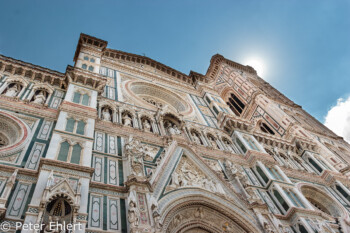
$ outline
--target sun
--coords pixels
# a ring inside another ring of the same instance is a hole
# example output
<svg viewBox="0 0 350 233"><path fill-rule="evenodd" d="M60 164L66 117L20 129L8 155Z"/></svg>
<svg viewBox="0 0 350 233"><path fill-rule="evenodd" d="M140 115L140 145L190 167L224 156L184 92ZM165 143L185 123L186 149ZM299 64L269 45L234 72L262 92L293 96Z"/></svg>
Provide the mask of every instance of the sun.
<svg viewBox="0 0 350 233"><path fill-rule="evenodd" d="M265 65L263 61L261 60L263 59L255 58L250 58L246 60L247 61L243 63L246 65L248 65L252 67L257 71L258 75L262 77L263 75L264 77L265 71Z"/></svg>

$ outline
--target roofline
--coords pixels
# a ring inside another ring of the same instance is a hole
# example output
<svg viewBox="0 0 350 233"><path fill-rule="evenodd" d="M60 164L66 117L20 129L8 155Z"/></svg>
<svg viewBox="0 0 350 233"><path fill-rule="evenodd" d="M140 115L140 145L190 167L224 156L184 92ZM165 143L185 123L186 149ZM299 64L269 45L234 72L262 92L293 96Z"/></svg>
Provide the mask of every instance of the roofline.
<svg viewBox="0 0 350 233"><path fill-rule="evenodd" d="M47 72L50 73L54 75L61 76L65 76L65 73L63 73L59 71L54 70L41 66L32 64L32 63L27 62L9 57L2 54L0 54L0 60L8 61L9 62L16 63L20 65L25 66L32 68L37 69L43 72Z"/></svg>
<svg viewBox="0 0 350 233"><path fill-rule="evenodd" d="M86 43L100 48L102 51L107 47L108 43L107 41L82 33L80 33L80 34L77 46L75 52L75 54L73 60L75 63L79 54L77 53L79 52L82 45L82 43Z"/></svg>
<svg viewBox="0 0 350 233"><path fill-rule="evenodd" d="M252 67L247 65L243 65L239 63L233 61L226 58L220 54L216 54L211 58L210 63L210 64L206 73L207 78L210 79L214 80L216 76L219 71L219 65L224 62L225 63L229 65L242 71L244 71L250 73L254 75L257 75L257 71Z"/></svg>

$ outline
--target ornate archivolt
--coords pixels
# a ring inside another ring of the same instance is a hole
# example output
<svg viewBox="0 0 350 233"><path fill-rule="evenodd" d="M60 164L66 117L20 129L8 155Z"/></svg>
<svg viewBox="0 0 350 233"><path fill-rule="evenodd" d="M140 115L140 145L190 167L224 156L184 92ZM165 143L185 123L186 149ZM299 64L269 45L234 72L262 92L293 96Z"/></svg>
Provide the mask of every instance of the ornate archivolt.
<svg viewBox="0 0 350 233"><path fill-rule="evenodd" d="M130 80L123 83L123 93L128 99L132 100L135 104L140 105L145 105L152 109L156 110L159 108L163 108L167 107L173 112L177 112L182 114L187 115L193 112L192 107L182 98L178 95L171 91L165 88L149 83L142 82L136 81L130 81Z"/></svg>
<svg viewBox="0 0 350 233"><path fill-rule="evenodd" d="M234 232L241 233L247 232L235 222L219 212L213 209L200 205L195 205L191 206L187 206L176 211L174 211L172 218L169 223L167 227L164 228L164 232L170 233L175 232L184 232L188 233L193 232L211 232L215 233L228 232ZM203 231L199 231L200 228Z"/></svg>
<svg viewBox="0 0 350 233"><path fill-rule="evenodd" d="M162 224L162 232L172 233L173 232L190 232L195 229L201 229L205 232L262 232L256 221L251 214L220 197L207 191L196 189L184 189L182 190L177 190L166 195L159 200L159 209L161 217L160 221Z"/></svg>
<svg viewBox="0 0 350 233"><path fill-rule="evenodd" d="M328 215L328 219L331 215L334 218L342 217L344 219L349 219L349 216L347 212L343 206L339 204L337 200L336 200L323 190L322 189L309 184L301 183L297 186L302 193L305 197L315 208L319 210L324 214Z"/></svg>

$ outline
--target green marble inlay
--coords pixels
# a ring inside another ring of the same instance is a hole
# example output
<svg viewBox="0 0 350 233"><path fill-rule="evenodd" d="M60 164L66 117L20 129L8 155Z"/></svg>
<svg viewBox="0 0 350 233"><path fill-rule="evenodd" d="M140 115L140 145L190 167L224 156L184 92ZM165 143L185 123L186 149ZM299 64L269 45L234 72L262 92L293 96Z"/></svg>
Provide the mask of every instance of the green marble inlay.
<svg viewBox="0 0 350 233"><path fill-rule="evenodd" d="M126 218L127 218L126 214L125 199L120 199L121 216L121 232L123 233L127 233L127 222Z"/></svg>

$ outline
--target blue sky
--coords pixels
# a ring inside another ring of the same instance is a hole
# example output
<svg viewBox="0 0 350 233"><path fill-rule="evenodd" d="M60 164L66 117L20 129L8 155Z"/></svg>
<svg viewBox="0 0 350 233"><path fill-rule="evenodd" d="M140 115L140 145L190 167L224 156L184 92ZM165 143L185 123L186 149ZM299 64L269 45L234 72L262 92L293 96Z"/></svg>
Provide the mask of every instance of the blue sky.
<svg viewBox="0 0 350 233"><path fill-rule="evenodd" d="M336 105L339 98L347 99L350 93L350 1L325 1L321 0L307 1L260 1L251 0L221 1L193 0L161 1L154 0L144 1L110 1L106 0L96 1L13 1L0 1L1 14L0 53L12 57L63 72L68 64L73 64L72 60L79 35L82 32L108 41L111 48L147 56L188 74L190 70L205 74L212 55L219 53L229 59L244 64L248 60L253 58L261 60L266 65L263 78L322 122L332 106Z"/></svg>

